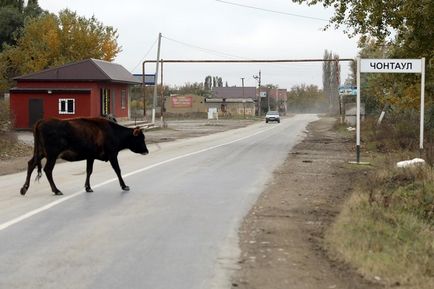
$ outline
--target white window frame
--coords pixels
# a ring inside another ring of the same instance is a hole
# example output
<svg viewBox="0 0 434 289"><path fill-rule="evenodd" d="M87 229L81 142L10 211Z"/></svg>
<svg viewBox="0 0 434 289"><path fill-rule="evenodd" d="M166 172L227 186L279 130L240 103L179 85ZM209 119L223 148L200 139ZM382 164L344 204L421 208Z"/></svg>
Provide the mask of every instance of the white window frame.
<svg viewBox="0 0 434 289"><path fill-rule="evenodd" d="M60 100L59 98L58 108L59 114L75 114L75 99L73 98L61 98ZM68 102L69 104L71 100L72 102L72 110L71 112L68 108ZM62 110L62 103L64 103L64 110Z"/></svg>

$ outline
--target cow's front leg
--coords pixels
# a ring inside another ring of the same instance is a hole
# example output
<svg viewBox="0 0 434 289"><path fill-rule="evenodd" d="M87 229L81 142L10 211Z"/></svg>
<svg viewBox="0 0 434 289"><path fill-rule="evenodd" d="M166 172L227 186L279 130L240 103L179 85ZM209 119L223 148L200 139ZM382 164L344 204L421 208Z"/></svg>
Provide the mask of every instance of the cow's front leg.
<svg viewBox="0 0 434 289"><path fill-rule="evenodd" d="M123 191L129 191L129 188L124 182L121 175L121 171L118 163L117 156L111 159L110 158L110 162L119 180L120 185Z"/></svg>
<svg viewBox="0 0 434 289"><path fill-rule="evenodd" d="M47 161L44 167L44 171L49 182L53 193L56 195L63 195L63 194L56 186L53 180L52 173L56 160L56 158L53 158L47 157Z"/></svg>
<svg viewBox="0 0 434 289"><path fill-rule="evenodd" d="M93 170L94 159L87 159L86 168L87 176L86 174L85 188L86 192L93 192L93 191L90 186L90 175L92 174Z"/></svg>
<svg viewBox="0 0 434 289"><path fill-rule="evenodd" d="M30 183L30 178L33 171L37 164L36 158L35 154L28 162L28 166L26 179L24 184L20 191L21 195L25 195L29 187Z"/></svg>

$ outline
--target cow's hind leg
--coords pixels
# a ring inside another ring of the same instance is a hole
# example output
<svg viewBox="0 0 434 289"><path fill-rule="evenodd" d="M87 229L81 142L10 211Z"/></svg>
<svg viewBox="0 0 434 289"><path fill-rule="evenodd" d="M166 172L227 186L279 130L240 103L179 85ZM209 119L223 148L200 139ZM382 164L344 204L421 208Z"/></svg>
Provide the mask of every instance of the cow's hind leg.
<svg viewBox="0 0 434 289"><path fill-rule="evenodd" d="M52 173L56 160L56 158L53 158L47 157L47 161L44 167L44 171L49 182L51 187L52 192L56 195L63 195L63 194L56 186L53 180Z"/></svg>
<svg viewBox="0 0 434 289"><path fill-rule="evenodd" d="M31 175L34 169L37 165L38 164L36 156L33 156L28 162L27 174L25 182L23 186L20 190L21 195L25 195L29 187ZM39 176L39 171L38 174Z"/></svg>
<svg viewBox="0 0 434 289"><path fill-rule="evenodd" d="M90 175L91 175L93 171L93 167L94 159L87 159L86 168L87 176L86 174L85 188L86 192L93 192L93 191L90 186Z"/></svg>
<svg viewBox="0 0 434 289"><path fill-rule="evenodd" d="M117 158L116 156L115 158L111 159L110 162L113 168L114 169L119 180L120 185L123 191L129 191L130 188L125 184L122 178L121 173L121 172Z"/></svg>

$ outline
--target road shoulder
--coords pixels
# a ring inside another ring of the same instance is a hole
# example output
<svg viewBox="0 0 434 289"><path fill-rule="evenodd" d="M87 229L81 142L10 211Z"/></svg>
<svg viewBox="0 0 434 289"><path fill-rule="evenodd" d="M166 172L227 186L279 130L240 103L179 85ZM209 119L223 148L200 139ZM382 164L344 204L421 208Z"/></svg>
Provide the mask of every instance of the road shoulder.
<svg viewBox="0 0 434 289"><path fill-rule="evenodd" d="M309 125L307 137L292 150L285 162L273 175L273 179L244 220L239 232L241 252L239 263L240 268L232 277L232 288L259 289L298 288L303 289L312 288L377 288L377 285L368 282L344 264L331 260L323 246L323 233L339 212L342 204L351 190L354 176L346 163L354 157L351 151L353 145L352 141L343 137L332 130L335 120L331 118L323 118Z"/></svg>

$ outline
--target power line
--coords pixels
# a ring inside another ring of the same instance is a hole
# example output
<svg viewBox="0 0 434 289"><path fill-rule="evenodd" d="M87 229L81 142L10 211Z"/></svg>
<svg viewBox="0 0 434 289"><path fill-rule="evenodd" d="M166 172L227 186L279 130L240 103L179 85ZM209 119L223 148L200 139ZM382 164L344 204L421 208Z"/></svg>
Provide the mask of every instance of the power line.
<svg viewBox="0 0 434 289"><path fill-rule="evenodd" d="M248 59L239 56L233 55L218 51L210 49L204 48L184 42L170 38L167 37L163 35L162 37L170 41L196 49L201 50L210 54L212 54L220 56L225 56L230 57L236 59L242 58L243 59Z"/></svg>
<svg viewBox="0 0 434 289"><path fill-rule="evenodd" d="M162 37L168 40L185 46L203 51L208 53L212 55L222 56L226 56L231 58L234 59L241 59L246 61L246 63L247 63L253 59L249 58L248 58L230 54L210 49L201 47L188 43L177 40L168 37L162 36ZM267 65L286 67L284 68L288 67L285 65L288 63L278 63L280 64L272 63L263 63ZM223 64L226 61L222 61Z"/></svg>
<svg viewBox="0 0 434 289"><path fill-rule="evenodd" d="M278 11L269 9L252 6L237 3L226 1L220 0L216 0L214 1L219 2L230 5L237 6L245 8L253 9L262 11L274 13L284 15L309 19L323 21L329 22L329 20L315 17L307 16L296 14L285 12Z"/></svg>
<svg viewBox="0 0 434 289"><path fill-rule="evenodd" d="M139 65L141 65L146 58L149 54L157 42L158 38L156 38L154 42L151 46L147 52L137 64L131 71L135 71Z"/></svg>
<svg viewBox="0 0 434 289"><path fill-rule="evenodd" d="M352 58L339 58L338 60L334 59L327 59L319 58L313 59L306 58L308 59L246 59L239 60L229 59L224 60L220 59L194 59L196 60L190 59L191 60L183 59L168 59L164 60L164 63L292 63L313 62L336 62L336 61L340 62L344 61L347 62L351 62L355 60ZM155 63L157 60L148 60L145 62L151 63Z"/></svg>

